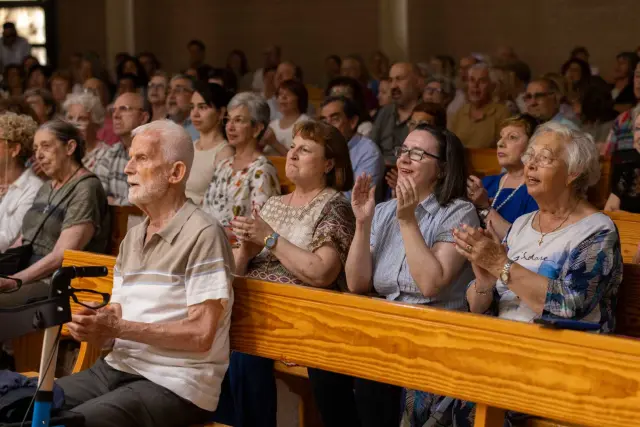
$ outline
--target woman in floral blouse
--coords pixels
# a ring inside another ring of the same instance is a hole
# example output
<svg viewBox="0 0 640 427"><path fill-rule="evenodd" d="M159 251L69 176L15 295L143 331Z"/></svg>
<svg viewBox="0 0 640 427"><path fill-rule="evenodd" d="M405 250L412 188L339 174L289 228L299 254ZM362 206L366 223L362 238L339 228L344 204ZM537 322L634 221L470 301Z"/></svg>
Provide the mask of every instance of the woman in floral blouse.
<svg viewBox="0 0 640 427"><path fill-rule="evenodd" d="M270 113L268 105L264 99L258 95L250 93L242 93L235 96L227 106L228 116L226 127L228 142L235 150L234 156L226 159L218 164L203 201L203 209L221 222L223 226L228 228L232 219L238 216L249 216L255 208L259 209L271 196L280 194L280 186L275 167L260 151L258 143L268 126Z"/></svg>
<svg viewBox="0 0 640 427"><path fill-rule="evenodd" d="M294 192L281 197L272 197L259 212L255 210L251 215L241 216L232 221L233 231L241 243L234 251L236 274L268 281L332 289L346 289L344 266L355 228L355 218L343 192L353 187L353 175L347 143L341 133L333 126L317 121L302 121L293 127L293 142L286 159L286 175L296 186ZM273 372L273 360L235 352L231 356L228 374L230 390L221 394L222 402L230 393L236 416L233 421L215 420L238 426L276 426L276 387Z"/></svg>

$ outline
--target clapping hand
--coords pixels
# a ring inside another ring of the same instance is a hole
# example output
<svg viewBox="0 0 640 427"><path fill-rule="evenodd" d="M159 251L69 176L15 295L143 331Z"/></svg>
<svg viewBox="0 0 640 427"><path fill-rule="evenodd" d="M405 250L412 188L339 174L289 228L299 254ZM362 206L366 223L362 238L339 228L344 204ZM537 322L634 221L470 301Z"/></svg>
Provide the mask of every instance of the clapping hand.
<svg viewBox="0 0 640 427"><path fill-rule="evenodd" d="M375 185L372 185L372 176L364 173L357 177L352 191L351 200L352 208L357 222L362 223L371 222L375 211Z"/></svg>
<svg viewBox="0 0 640 427"><path fill-rule="evenodd" d="M496 279L499 273L508 260L506 248L500 241L490 221L486 230L479 228L475 228L464 224L460 227L453 230L454 241L457 252L471 262L474 267L474 272L477 267L485 270Z"/></svg>
<svg viewBox="0 0 640 427"><path fill-rule="evenodd" d="M397 205L397 217L399 221L415 221L415 211L419 201L419 197L417 188L415 182L412 177L403 177L398 178L396 189Z"/></svg>
<svg viewBox="0 0 640 427"><path fill-rule="evenodd" d="M468 177L467 182L467 195L470 201L478 208L484 209L490 207L490 203L489 198L487 191L484 187L482 181L477 177L472 175Z"/></svg>
<svg viewBox="0 0 640 427"><path fill-rule="evenodd" d="M244 217L240 216L233 219L231 222L232 229L237 238L242 244L247 243L251 243L263 248L265 239L275 231L261 218L257 209L253 209L252 217Z"/></svg>

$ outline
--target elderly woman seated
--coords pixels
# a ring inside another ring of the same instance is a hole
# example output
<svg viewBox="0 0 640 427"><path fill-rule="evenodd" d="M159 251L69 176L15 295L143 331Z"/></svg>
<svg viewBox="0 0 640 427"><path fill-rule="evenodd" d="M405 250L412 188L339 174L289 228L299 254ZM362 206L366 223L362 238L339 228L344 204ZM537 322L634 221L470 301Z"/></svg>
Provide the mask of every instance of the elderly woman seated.
<svg viewBox="0 0 640 427"><path fill-rule="evenodd" d="M64 251L70 249L103 252L106 248L109 232L109 215L105 192L97 177L83 167L82 162L84 155L84 142L77 128L71 124L60 120L44 123L35 134L34 145L36 156L49 180L40 188L31 207L24 216L21 236L15 244L32 244L33 252L27 268L10 275L22 281L22 287L11 293L0 294L0 306L10 306L22 304L28 299L48 296L49 286L48 280L54 271L62 265ZM0 279L0 290L15 290L15 282L5 279Z"/></svg>
<svg viewBox="0 0 640 427"><path fill-rule="evenodd" d="M589 135L557 123L546 123L537 130L523 158L527 190L537 203L540 209L516 219L507 236L504 246L490 228L487 232L467 225L454 230L457 251L471 262L476 278L469 287L466 294L470 310L475 313L484 313L493 308L500 318L524 322L543 317L579 320L599 324L601 333L613 332L615 324L616 295L622 279L623 266L618 232L612 220L587 202L585 196L587 189L598 181L600 173L597 148ZM458 406L457 418L468 421L471 404Z"/></svg>
<svg viewBox="0 0 640 427"><path fill-rule="evenodd" d="M33 138L38 126L32 118L26 115L19 115L11 112L7 112L0 115L0 253L6 251L16 240L19 236L25 214L31 207L38 191L42 185L42 181L25 165L32 154L33 144Z"/></svg>
<svg viewBox="0 0 640 427"><path fill-rule="evenodd" d="M203 200L203 210L219 220L223 226L229 228L231 220L238 216L250 216L255 208L259 209L271 196L280 194L280 186L275 167L261 152L258 146L258 142L264 134L269 124L269 108L266 101L261 96L250 93L240 93L232 98L227 107L228 114L226 128L228 143L235 151L234 155L223 160L216 166L211 182Z"/></svg>
<svg viewBox="0 0 640 427"><path fill-rule="evenodd" d="M84 167L93 173L96 163L109 147L103 142L98 140L97 133L103 126L105 115L105 111L98 96L89 92L68 95L63 105L66 120L75 125L80 132L85 142L85 154L82 160Z"/></svg>
<svg viewBox="0 0 640 427"><path fill-rule="evenodd" d="M491 223L499 238L503 239L512 223L520 216L536 210L538 207L534 199L528 194L524 178L524 165L522 161L522 157L535 130L538 123L537 119L527 114L523 114L505 120L501 127L497 150L498 163L505 172L498 175L487 176L482 179L475 176L470 176L467 181L467 194L478 210L479 217L484 224Z"/></svg>
<svg viewBox="0 0 640 427"><path fill-rule="evenodd" d="M454 134L422 124L416 127L396 151L399 175L396 187L397 198L375 206L374 188L370 188L370 177L358 176L352 195L352 206L356 220L356 229L345 267L348 287L351 292L365 294L374 291L388 300L455 310L466 310L465 297L466 285L473 277L470 265L454 248L452 230L461 223L476 228L479 222L474 206L465 199L465 162L463 145ZM316 402L326 426L398 426L400 421L402 388L314 369L308 370Z"/></svg>
<svg viewBox="0 0 640 427"><path fill-rule="evenodd" d="M347 143L341 133L331 125L316 121L304 121L295 125L293 143L286 160L286 176L297 186L291 194L270 198L258 213L256 208L251 216L238 217L232 222L233 230L242 244L234 251L237 273L252 278L330 289L346 289L344 266L355 227L353 213L342 192L352 187L353 176ZM247 425L276 426L276 393L273 372L273 361L235 352L231 358L229 374L236 416L234 425Z"/></svg>

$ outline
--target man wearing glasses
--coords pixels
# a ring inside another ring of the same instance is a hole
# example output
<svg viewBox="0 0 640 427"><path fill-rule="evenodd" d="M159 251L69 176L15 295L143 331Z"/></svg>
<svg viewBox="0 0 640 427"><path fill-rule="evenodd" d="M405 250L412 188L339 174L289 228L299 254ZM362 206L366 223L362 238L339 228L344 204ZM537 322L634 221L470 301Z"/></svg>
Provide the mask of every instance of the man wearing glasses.
<svg viewBox="0 0 640 427"><path fill-rule="evenodd" d="M189 76L182 74L176 74L170 81L167 99L167 108L168 118L185 128L194 142L199 138L199 134L193 125L190 119L190 113L191 97L193 93L193 81Z"/></svg>
<svg viewBox="0 0 640 427"><path fill-rule="evenodd" d="M142 95L135 93L124 93L117 98L113 107L113 131L121 140L108 149L96 164L94 173L100 180L107 195L109 204L114 205L129 205L128 195L129 187L124 169L129 160L129 151L133 137L131 132L136 128L148 122L151 114L145 110L145 103Z"/></svg>
<svg viewBox="0 0 640 427"><path fill-rule="evenodd" d="M537 80L531 81L528 85L523 98L527 108L527 112L543 123L550 121L558 122L564 125L577 129L576 123L563 114L560 109L560 95L559 88L553 80L543 78Z"/></svg>

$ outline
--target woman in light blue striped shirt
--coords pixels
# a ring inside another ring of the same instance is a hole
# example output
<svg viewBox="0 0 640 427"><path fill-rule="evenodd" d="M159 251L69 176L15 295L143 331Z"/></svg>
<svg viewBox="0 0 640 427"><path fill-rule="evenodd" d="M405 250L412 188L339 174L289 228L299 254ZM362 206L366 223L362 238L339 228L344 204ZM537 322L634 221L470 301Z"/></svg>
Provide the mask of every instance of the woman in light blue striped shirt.
<svg viewBox="0 0 640 427"><path fill-rule="evenodd" d="M398 175L396 190L397 198L376 206L374 199L375 188L370 188L371 176L358 176L352 195L352 206L356 219L356 229L345 267L348 287L351 292L363 294L374 291L389 300L428 305L457 310L465 309L465 286L474 277L470 265L454 248L452 229L463 223L477 228L479 221L474 206L466 199L466 173L463 145L453 133L420 124L396 150ZM308 369L314 395L325 425L338 426L399 426L402 406L402 388L313 369Z"/></svg>

